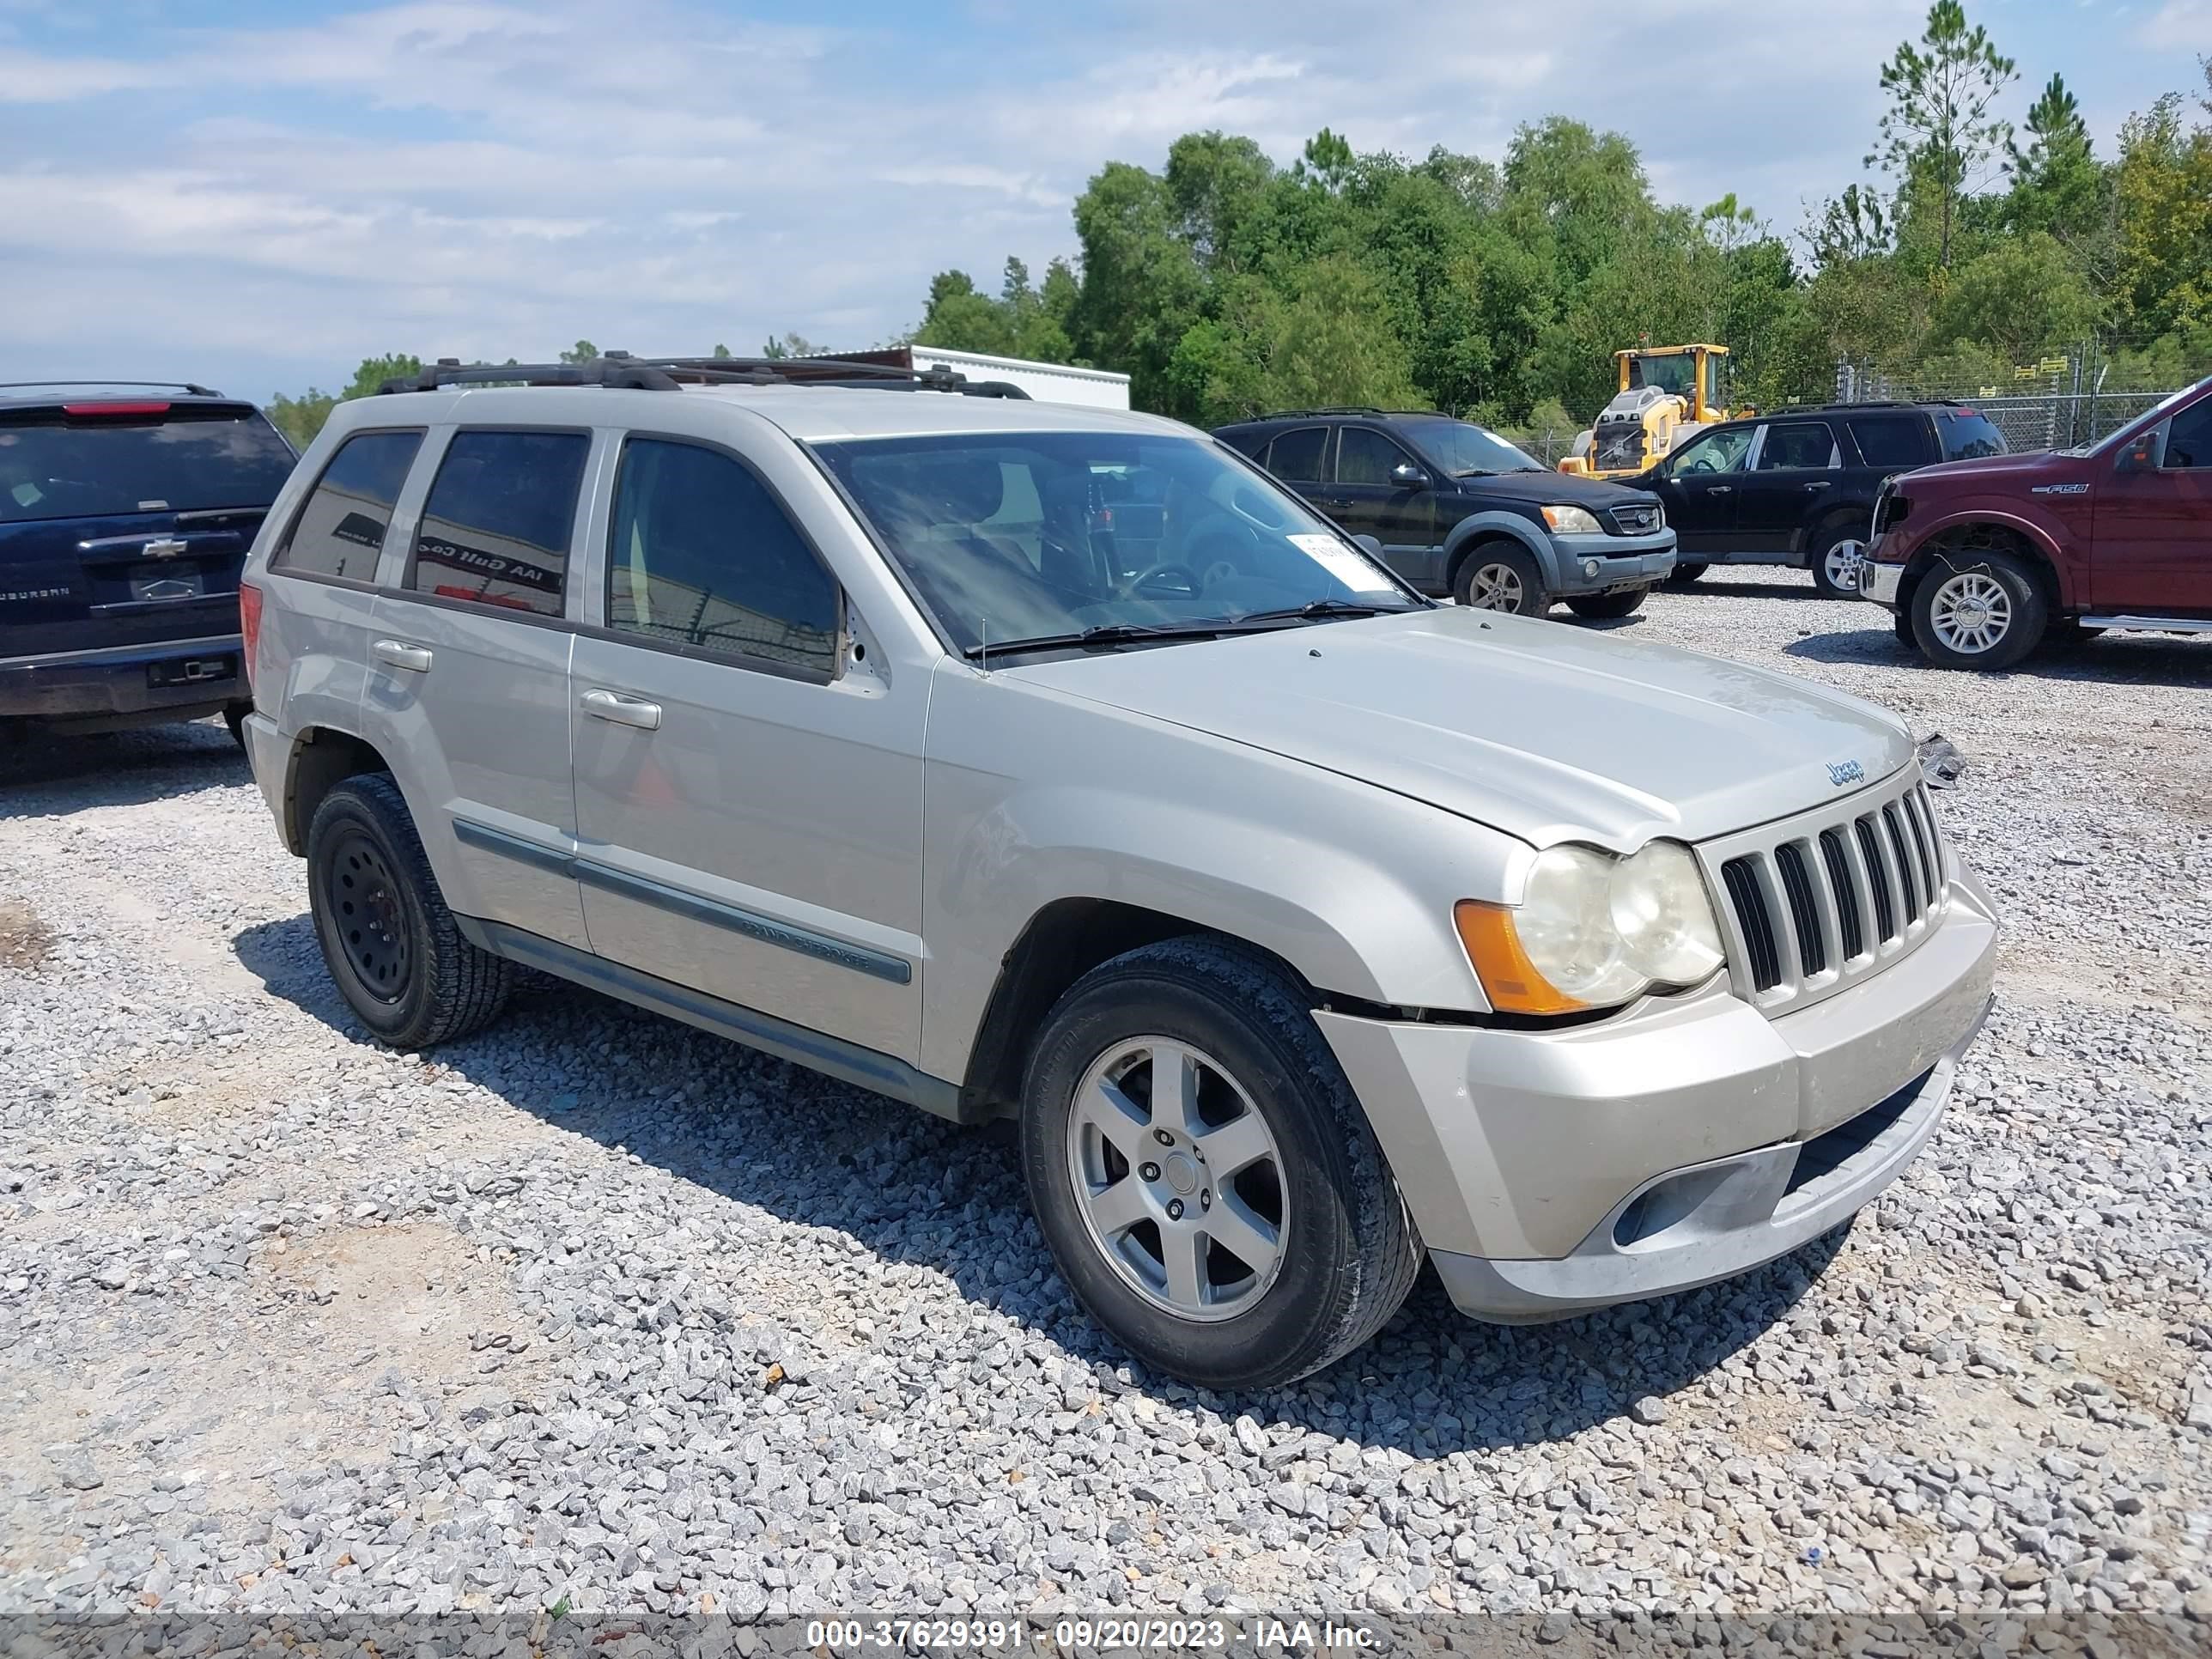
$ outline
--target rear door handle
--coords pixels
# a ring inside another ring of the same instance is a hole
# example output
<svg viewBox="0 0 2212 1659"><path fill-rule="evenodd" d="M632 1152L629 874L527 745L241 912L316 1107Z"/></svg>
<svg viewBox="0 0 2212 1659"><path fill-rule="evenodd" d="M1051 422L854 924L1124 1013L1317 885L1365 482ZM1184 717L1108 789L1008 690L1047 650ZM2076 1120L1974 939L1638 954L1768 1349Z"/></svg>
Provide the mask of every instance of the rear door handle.
<svg viewBox="0 0 2212 1659"><path fill-rule="evenodd" d="M582 693L579 703L586 713L597 718L646 730L659 730L663 711L659 703L604 689L593 689Z"/></svg>
<svg viewBox="0 0 2212 1659"><path fill-rule="evenodd" d="M434 655L428 648L392 639L381 639L374 641L371 647L372 653L380 662L394 668L421 673L427 673L432 667Z"/></svg>
<svg viewBox="0 0 2212 1659"><path fill-rule="evenodd" d="M1826 489L1831 487L1832 481L1820 481L1806 483L1803 487L1808 492Z"/></svg>

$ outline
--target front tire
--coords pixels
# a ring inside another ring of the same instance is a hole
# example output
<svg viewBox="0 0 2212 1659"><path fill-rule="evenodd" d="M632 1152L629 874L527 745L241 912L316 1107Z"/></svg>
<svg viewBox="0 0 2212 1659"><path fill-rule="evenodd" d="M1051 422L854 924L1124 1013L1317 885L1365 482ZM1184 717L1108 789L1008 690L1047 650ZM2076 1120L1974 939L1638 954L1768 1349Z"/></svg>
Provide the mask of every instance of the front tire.
<svg viewBox="0 0 2212 1659"><path fill-rule="evenodd" d="M1461 605L1528 616L1542 616L1549 608L1552 600L1535 559L1518 546L1501 540L1480 544L1465 555L1454 579L1454 595Z"/></svg>
<svg viewBox="0 0 2212 1659"><path fill-rule="evenodd" d="M1649 591L1647 586L1606 593L1570 596L1565 603L1577 617L1593 620L1616 619L1627 617L1640 609Z"/></svg>
<svg viewBox="0 0 2212 1659"><path fill-rule="evenodd" d="M311 910L326 967L349 1007L379 1041L405 1050L430 1047L476 1031L501 1013L511 993L511 963L477 948L460 934L441 893L401 793L389 775L370 774L348 778L331 789L313 816L307 848Z"/></svg>
<svg viewBox="0 0 2212 1659"><path fill-rule="evenodd" d="M1297 983L1268 958L1230 943L1187 937L1130 951L1088 973L1055 1006L1030 1053L1024 1094L1021 1157L1034 1211L1064 1278L1091 1316L1125 1348L1158 1371L1226 1391L1277 1387L1321 1369L1365 1343L1400 1305L1417 1274L1422 1251L1378 1144Z"/></svg>
<svg viewBox="0 0 2212 1659"><path fill-rule="evenodd" d="M1821 532L1808 561L1815 589L1825 599L1858 599L1855 579L1848 586L1842 579L1862 560L1867 545L1863 536L1847 524L1832 525Z"/></svg>
<svg viewBox="0 0 2212 1659"><path fill-rule="evenodd" d="M1705 575L1710 567L1709 562L1692 561L1678 561L1666 579L1668 585L1674 586L1686 586L1697 581Z"/></svg>
<svg viewBox="0 0 2212 1659"><path fill-rule="evenodd" d="M1968 554L1941 554L1913 592L1911 605L1915 635L1924 654L1938 665L1992 672L2010 668L2034 649L2045 634L2048 612L2043 592L2033 572L2018 556L1992 550Z"/></svg>

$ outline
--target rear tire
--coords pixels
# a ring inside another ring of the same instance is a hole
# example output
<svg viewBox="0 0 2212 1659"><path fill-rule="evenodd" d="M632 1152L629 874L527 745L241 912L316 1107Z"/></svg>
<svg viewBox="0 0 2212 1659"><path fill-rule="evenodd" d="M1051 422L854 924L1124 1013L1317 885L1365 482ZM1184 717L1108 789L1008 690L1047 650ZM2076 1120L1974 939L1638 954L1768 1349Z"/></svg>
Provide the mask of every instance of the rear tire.
<svg viewBox="0 0 2212 1659"><path fill-rule="evenodd" d="M1578 617L1588 619L1615 619L1627 617L1640 609L1649 591L1647 586L1611 592L1568 597L1565 603Z"/></svg>
<svg viewBox="0 0 2212 1659"><path fill-rule="evenodd" d="M401 1049L426 1048L467 1035L496 1018L510 995L514 971L508 961L479 950L461 935L442 897L401 793L388 774L368 774L348 778L331 789L313 816L307 848L311 909L326 968L351 1010L380 1041Z"/></svg>
<svg viewBox="0 0 2212 1659"><path fill-rule="evenodd" d="M1454 595L1461 605L1527 616L1543 616L1552 602L1535 559L1517 545L1501 539L1480 544L1465 554L1454 578Z"/></svg>
<svg viewBox="0 0 2212 1659"><path fill-rule="evenodd" d="M1669 586L1686 586L1694 583L1705 575L1710 567L1710 562L1698 561L1682 562L1679 560L1665 580Z"/></svg>
<svg viewBox="0 0 2212 1659"><path fill-rule="evenodd" d="M1416 1278L1423 1252L1363 1109L1311 1017L1310 998L1278 963L1246 948L1194 936L1145 947L1111 960L1078 981L1049 1014L1029 1058L1022 1110L1022 1164L1036 1215L1065 1279L1091 1316L1127 1350L1158 1370L1206 1388L1241 1390L1279 1386L1317 1370L1364 1344L1398 1308ZM1154 1076L1170 1063L1178 1086L1164 1094Z"/></svg>
<svg viewBox="0 0 2212 1659"><path fill-rule="evenodd" d="M222 716L231 736L241 752L247 750L243 723L246 715L251 712L252 705L249 702L234 702L225 707Z"/></svg>
<svg viewBox="0 0 2212 1659"><path fill-rule="evenodd" d="M1995 550L1984 551L1941 553L1914 589L1911 608L1916 638L1923 653L1940 666L1993 672L2010 668L2040 643L2047 624L2048 606L2034 573L2018 555Z"/></svg>
<svg viewBox="0 0 2212 1659"><path fill-rule="evenodd" d="M1845 586L1838 580L1846 566L1854 566L1865 551L1865 537L1849 523L1830 525L1820 532L1807 560L1815 588L1823 599L1858 599L1856 586Z"/></svg>

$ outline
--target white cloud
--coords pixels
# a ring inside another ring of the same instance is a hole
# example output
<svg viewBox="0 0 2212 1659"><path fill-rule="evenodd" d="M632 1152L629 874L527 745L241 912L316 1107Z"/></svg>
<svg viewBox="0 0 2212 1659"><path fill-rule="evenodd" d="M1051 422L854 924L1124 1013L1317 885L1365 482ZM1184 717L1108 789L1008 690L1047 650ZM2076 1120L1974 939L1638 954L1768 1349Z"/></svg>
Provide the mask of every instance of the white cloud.
<svg viewBox="0 0 2212 1659"><path fill-rule="evenodd" d="M2154 47L2212 52L2212 0L2169 0L2140 25L2136 33L2143 44Z"/></svg>
<svg viewBox="0 0 2212 1659"><path fill-rule="evenodd" d="M865 345L914 323L932 273L958 264L986 283L1010 252L1032 265L1073 249L1072 198L1109 159L1158 166L1176 135L1208 126L1250 135L1285 161L1324 124L1363 149L1502 150L1516 124L1557 111L1630 133L1662 196L1698 206L1732 189L1784 228L1854 174L1877 110L1873 65L1918 23L1925 0L1869 0L1852 8L1769 7L1747 27L1739 0L1659 0L1575 19L1510 0L1359 9L1334 0L1273 0L1262 14L1222 0L1113 0L1109 15L1016 6L900 33L749 22L691 0L401 1L280 29L155 26L125 56L102 30L78 30L68 52L0 30L0 349L31 374L125 360L212 377L234 363L288 386L343 379L360 356L396 349L494 357L546 353L580 335L642 349L749 347L774 331ZM2188 21L2208 0L2172 0L2166 14Z"/></svg>

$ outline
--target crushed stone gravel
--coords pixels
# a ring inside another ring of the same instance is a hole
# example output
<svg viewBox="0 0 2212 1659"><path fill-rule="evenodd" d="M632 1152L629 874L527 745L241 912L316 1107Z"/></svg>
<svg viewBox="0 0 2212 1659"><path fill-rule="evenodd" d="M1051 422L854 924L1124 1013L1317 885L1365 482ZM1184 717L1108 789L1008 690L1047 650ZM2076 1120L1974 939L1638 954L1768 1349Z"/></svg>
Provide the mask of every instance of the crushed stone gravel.
<svg viewBox="0 0 2212 1659"><path fill-rule="evenodd" d="M1431 1279L1368 1350L1287 1391L1222 1398L1135 1370L1091 1328L1048 1267L1003 1134L963 1131L575 989L535 984L495 1029L422 1060L380 1051L344 1013L316 957L301 878L221 728L185 726L0 756L0 1612L720 1611L742 1622L858 1607L1528 1613L2090 1613L2212 1619L2212 1312L2208 1312L2207 1061L2212 1048L2212 643L2115 636L1989 679L1925 667L1869 606L1818 600L1796 573L1718 570L1614 629L1711 650L1878 698L1958 745L1967 769L1938 803L1948 832L1996 893L2008 921L1996 1011L1929 1150L1855 1226L1741 1280L1540 1329L1491 1329L1459 1320Z"/></svg>

